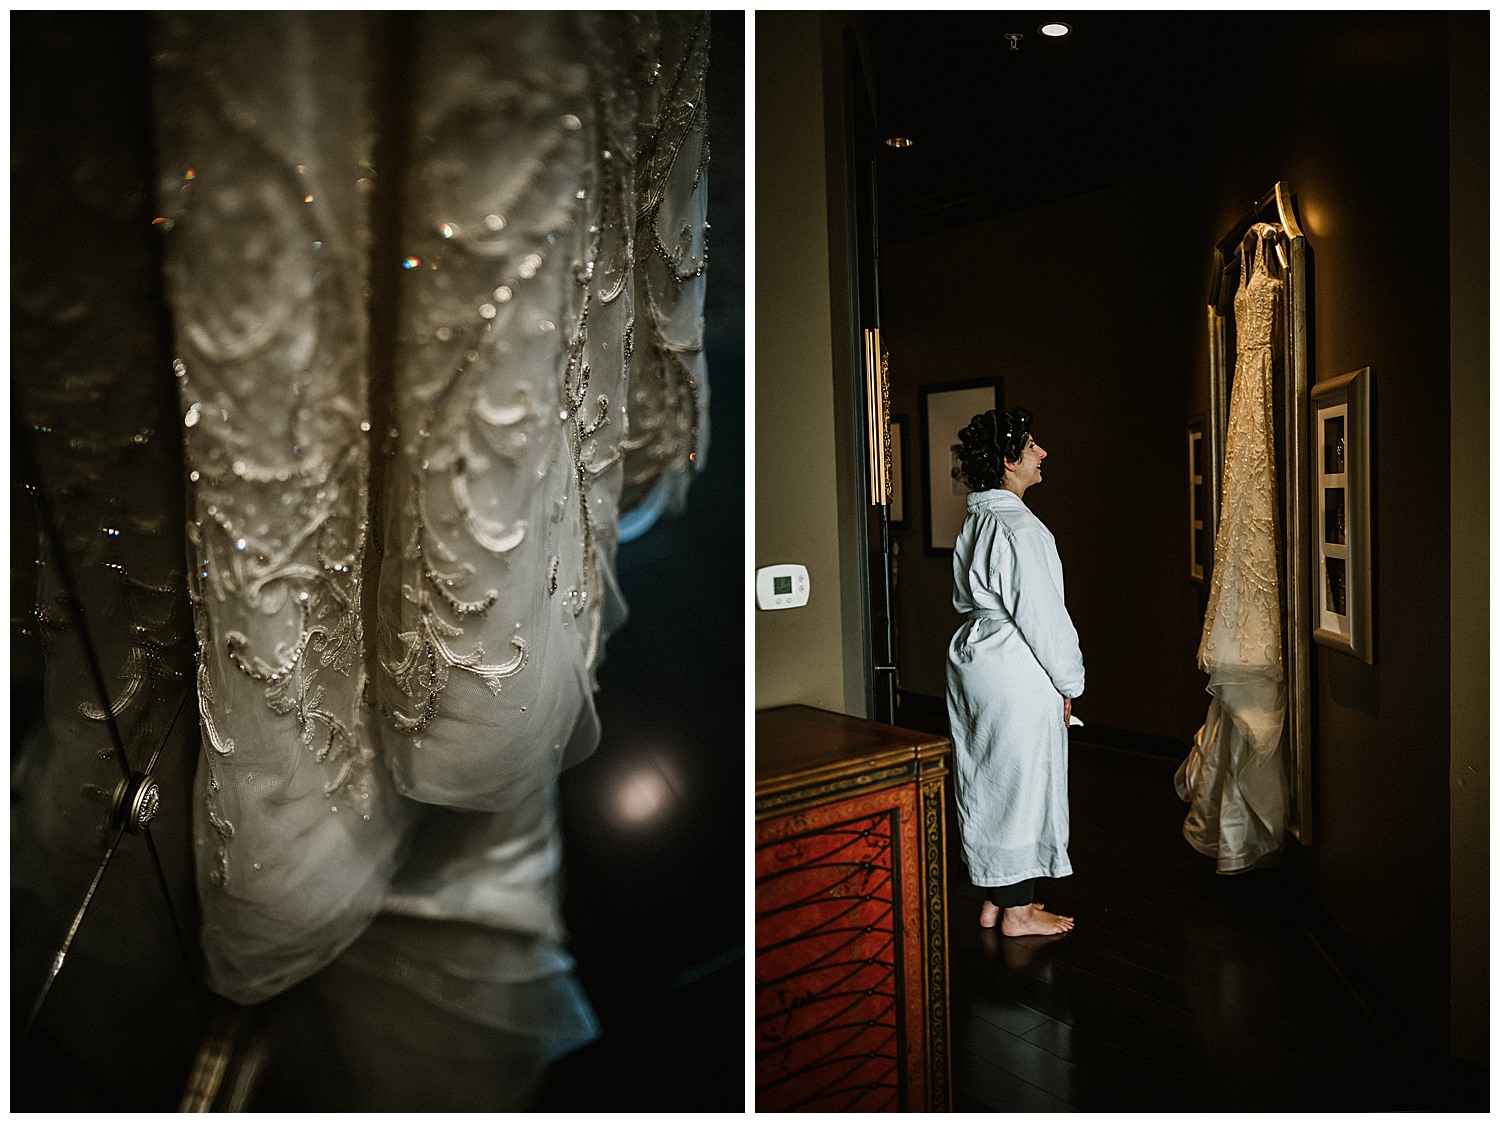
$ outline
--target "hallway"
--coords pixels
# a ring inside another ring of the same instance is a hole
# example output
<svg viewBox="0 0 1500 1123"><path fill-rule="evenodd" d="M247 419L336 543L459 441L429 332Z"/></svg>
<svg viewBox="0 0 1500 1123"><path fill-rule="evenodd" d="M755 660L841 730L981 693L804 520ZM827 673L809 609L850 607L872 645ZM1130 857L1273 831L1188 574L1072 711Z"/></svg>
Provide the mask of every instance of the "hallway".
<svg viewBox="0 0 1500 1123"><path fill-rule="evenodd" d="M950 834L950 929L954 1110L1030 1110L1279 1111L1485 1109L1485 1090L1472 1088L1466 1097L1444 1081L1423 1081L1351 993L1289 906L1288 875L1274 870L1223 878L1180 837L1184 810L1173 789L1174 760L1084 744L1074 740L1071 764L1073 877L1045 884L1044 902L1079 921L1067 938L1006 939L978 927L979 899L965 883L956 834Z"/></svg>

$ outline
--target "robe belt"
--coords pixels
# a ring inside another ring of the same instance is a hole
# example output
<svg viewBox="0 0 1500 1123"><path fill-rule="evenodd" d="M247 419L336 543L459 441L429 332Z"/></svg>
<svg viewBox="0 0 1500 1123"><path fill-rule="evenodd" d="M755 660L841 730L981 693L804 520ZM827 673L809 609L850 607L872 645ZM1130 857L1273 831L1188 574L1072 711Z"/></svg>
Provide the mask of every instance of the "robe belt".
<svg viewBox="0 0 1500 1123"><path fill-rule="evenodd" d="M991 619L1008 621L1012 619L1011 615L1007 612L1003 610L980 610L972 610L966 614L966 619L970 620Z"/></svg>

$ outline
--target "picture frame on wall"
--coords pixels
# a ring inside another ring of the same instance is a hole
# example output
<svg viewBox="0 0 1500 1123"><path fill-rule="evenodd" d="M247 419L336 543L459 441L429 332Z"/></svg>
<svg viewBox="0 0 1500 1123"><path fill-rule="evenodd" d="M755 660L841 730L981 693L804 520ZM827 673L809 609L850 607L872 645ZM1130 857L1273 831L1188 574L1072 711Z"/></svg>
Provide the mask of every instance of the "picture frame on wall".
<svg viewBox="0 0 1500 1123"><path fill-rule="evenodd" d="M939 555L952 551L966 514L967 486L954 470L958 467L959 432L978 414L990 409L999 409L1002 401L1002 386L999 376L926 385L920 388L922 450L921 461L925 523L924 552Z"/></svg>
<svg viewBox="0 0 1500 1123"><path fill-rule="evenodd" d="M1313 385L1310 392L1312 401L1314 582L1316 591L1314 642L1374 664L1371 556L1371 372L1369 367Z"/></svg>
<svg viewBox="0 0 1500 1123"><path fill-rule="evenodd" d="M904 415L892 415L889 425L892 466L892 488L889 518L893 528L904 529L907 525L906 497L908 493L906 436L909 426L909 418Z"/></svg>

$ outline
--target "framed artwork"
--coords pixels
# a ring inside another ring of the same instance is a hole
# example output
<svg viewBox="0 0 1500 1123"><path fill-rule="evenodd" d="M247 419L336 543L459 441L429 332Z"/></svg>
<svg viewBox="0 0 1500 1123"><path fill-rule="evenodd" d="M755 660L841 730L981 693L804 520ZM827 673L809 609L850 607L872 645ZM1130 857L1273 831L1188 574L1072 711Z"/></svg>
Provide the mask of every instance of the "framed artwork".
<svg viewBox="0 0 1500 1123"><path fill-rule="evenodd" d="M1314 641L1374 664L1371 575L1370 419L1371 372L1369 367L1312 386L1314 489L1313 498L1316 588Z"/></svg>
<svg viewBox="0 0 1500 1123"><path fill-rule="evenodd" d="M926 526L925 553L941 554L952 550L966 514L967 486L955 472L958 467L959 432L979 413L1001 407L1001 379L993 377L923 386L920 390L922 440L922 479Z"/></svg>
<svg viewBox="0 0 1500 1123"><path fill-rule="evenodd" d="M890 509L890 520L893 527L905 528L907 521L905 502L908 491L907 476L906 434L908 429L908 416L895 414L890 421L890 447L892 462L892 485Z"/></svg>
<svg viewBox="0 0 1500 1123"><path fill-rule="evenodd" d="M1188 478L1189 575L1195 582L1204 583L1210 546L1210 537L1215 529L1209 516L1206 475L1206 448L1203 422L1189 424L1187 432Z"/></svg>

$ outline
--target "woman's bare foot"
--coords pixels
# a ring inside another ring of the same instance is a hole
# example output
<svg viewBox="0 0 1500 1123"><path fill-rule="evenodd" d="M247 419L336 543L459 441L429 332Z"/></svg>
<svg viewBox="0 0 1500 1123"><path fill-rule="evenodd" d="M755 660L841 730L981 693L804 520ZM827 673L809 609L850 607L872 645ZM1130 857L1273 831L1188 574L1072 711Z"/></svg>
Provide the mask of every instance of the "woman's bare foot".
<svg viewBox="0 0 1500 1123"><path fill-rule="evenodd" d="M1057 935L1065 934L1075 926L1073 918L1058 915L1045 911L1039 903L1004 909L1000 924L1001 931L1005 936Z"/></svg>
<svg viewBox="0 0 1500 1123"><path fill-rule="evenodd" d="M994 928L999 921L1001 910L998 905L986 900L982 905L979 921L981 928Z"/></svg>

